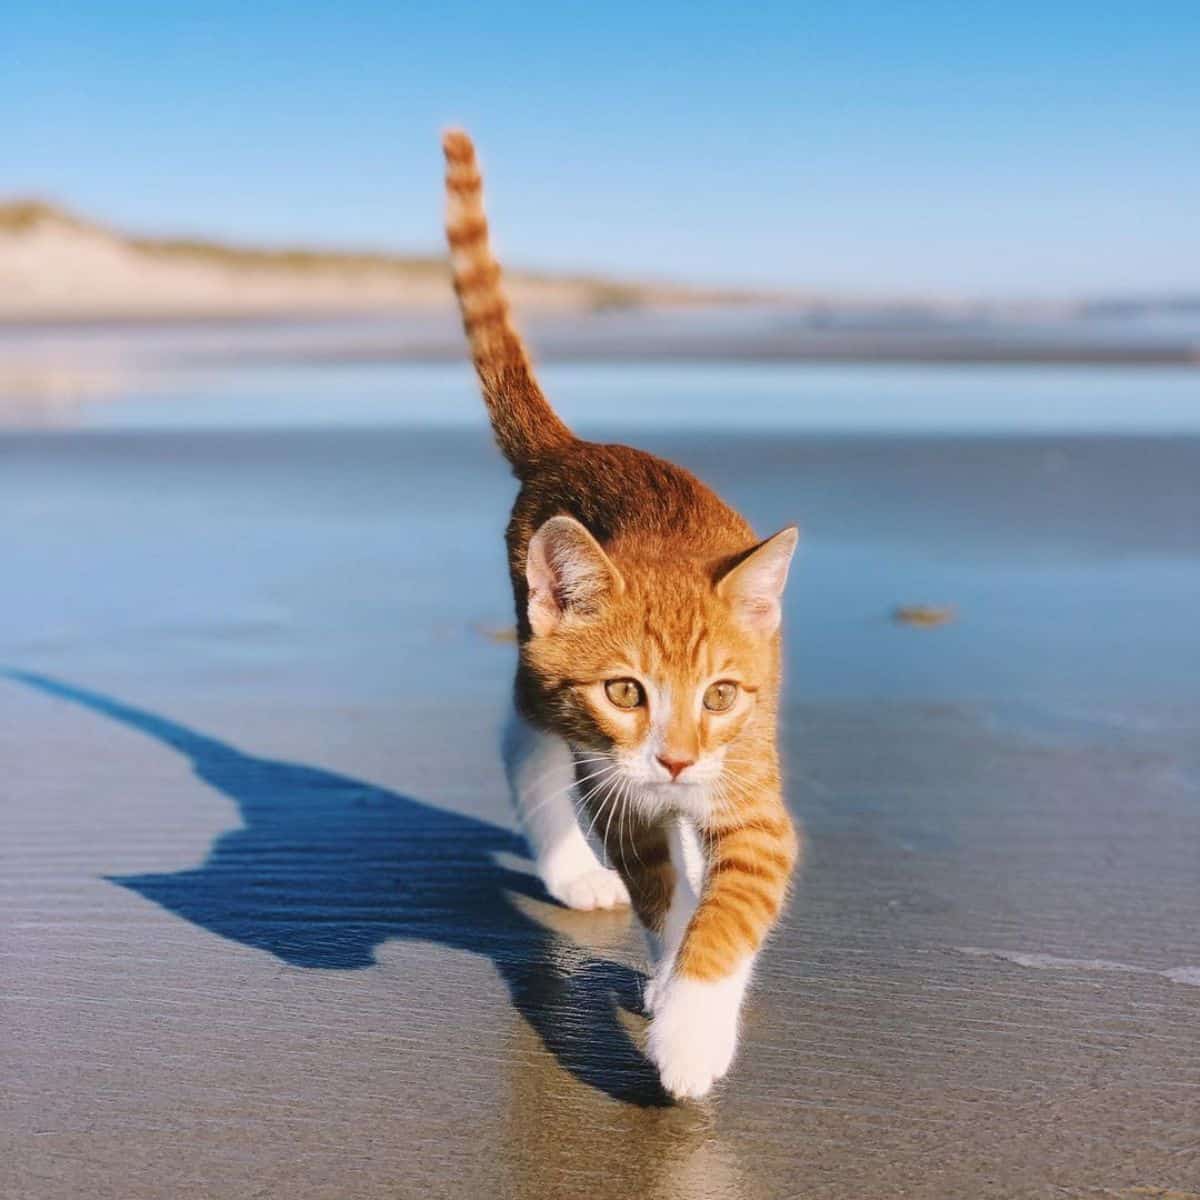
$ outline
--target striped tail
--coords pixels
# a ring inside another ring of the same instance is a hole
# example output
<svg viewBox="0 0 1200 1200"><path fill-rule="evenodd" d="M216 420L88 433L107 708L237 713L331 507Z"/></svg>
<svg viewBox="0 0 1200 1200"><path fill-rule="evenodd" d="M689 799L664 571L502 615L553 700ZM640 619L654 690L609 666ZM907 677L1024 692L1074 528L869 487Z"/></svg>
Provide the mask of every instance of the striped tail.
<svg viewBox="0 0 1200 1200"><path fill-rule="evenodd" d="M553 410L537 382L526 348L512 322L508 301L501 282L501 269L491 252L487 219L483 208L482 183L473 145L465 131L451 130L442 137L446 162L447 238L450 247L453 281L472 357L499 446L520 478L537 459L574 441L572 433Z"/></svg>

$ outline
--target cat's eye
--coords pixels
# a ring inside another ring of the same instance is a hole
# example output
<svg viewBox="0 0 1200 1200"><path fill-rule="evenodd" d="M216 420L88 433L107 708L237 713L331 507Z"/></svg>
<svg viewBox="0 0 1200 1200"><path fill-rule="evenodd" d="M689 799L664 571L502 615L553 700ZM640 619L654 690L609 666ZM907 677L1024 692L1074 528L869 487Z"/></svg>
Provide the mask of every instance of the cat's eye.
<svg viewBox="0 0 1200 1200"><path fill-rule="evenodd" d="M629 710L642 706L645 702L644 692L640 684L632 679L624 678L611 680L605 682L605 692L610 702L618 708Z"/></svg>
<svg viewBox="0 0 1200 1200"><path fill-rule="evenodd" d="M704 693L703 702L705 709L711 712L724 712L732 708L737 698L739 689L737 684L730 681L719 681L709 686Z"/></svg>

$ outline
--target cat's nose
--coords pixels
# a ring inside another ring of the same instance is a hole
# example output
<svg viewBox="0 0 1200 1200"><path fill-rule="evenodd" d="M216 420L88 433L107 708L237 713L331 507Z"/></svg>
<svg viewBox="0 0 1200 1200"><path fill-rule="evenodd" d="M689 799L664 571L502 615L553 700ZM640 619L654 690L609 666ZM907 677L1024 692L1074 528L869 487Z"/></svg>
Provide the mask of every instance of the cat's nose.
<svg viewBox="0 0 1200 1200"><path fill-rule="evenodd" d="M656 756L658 761L669 773L672 780L677 780L680 774L687 768L693 765L695 761L694 759L684 759L661 756Z"/></svg>

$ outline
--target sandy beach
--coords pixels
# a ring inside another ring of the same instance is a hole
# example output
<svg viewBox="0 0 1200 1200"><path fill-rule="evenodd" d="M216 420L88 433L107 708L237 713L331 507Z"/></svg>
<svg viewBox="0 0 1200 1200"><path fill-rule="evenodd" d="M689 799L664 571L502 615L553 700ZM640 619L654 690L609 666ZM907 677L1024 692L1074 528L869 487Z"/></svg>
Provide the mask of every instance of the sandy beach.
<svg viewBox="0 0 1200 1200"><path fill-rule="evenodd" d="M472 1197L1128 1197L1193 1195L1199 1186L1200 845L1200 639L1200 440L1183 438L640 437L716 482L764 529L799 517L807 537L788 606L789 684L784 723L790 801L810 837L809 863L752 995L742 1058L718 1096L702 1105L669 1106L639 1051L642 941L626 915L569 914L541 894L514 831L496 749L514 651L490 632L509 623L500 536L512 484L482 433L379 429L257 431L104 430L0 436L0 502L5 533L5 619L0 633L1 883L0 1192L9 1197ZM926 630L891 621L896 604L953 605L954 622Z"/></svg>

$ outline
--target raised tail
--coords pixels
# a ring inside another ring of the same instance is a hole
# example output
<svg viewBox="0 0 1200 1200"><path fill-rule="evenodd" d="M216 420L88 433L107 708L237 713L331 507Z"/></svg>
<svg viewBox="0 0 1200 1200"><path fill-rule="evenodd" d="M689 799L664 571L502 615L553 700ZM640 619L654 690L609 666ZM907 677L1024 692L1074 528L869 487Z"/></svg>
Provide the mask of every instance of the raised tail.
<svg viewBox="0 0 1200 1200"><path fill-rule="evenodd" d="M574 436L553 410L537 382L526 348L513 323L498 264L492 254L483 202L482 180L471 139L464 131L452 130L444 135L447 207L446 230L451 257L453 281L472 357L499 446L519 476L537 459L571 442Z"/></svg>

